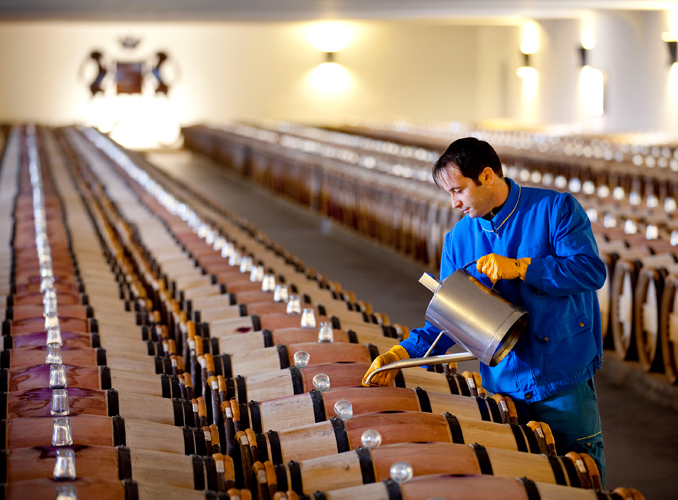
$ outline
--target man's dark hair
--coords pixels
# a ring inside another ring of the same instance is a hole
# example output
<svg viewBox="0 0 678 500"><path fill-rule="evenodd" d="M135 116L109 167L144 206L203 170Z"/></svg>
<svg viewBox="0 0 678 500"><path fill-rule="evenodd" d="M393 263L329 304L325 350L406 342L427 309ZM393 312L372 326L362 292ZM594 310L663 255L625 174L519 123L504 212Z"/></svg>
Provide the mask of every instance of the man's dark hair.
<svg viewBox="0 0 678 500"><path fill-rule="evenodd" d="M432 170L433 181L439 186L439 180L444 169L449 166L454 166L458 168L464 177L470 177L478 186L480 183L478 179L483 170L487 167L491 168L499 177L503 177L503 174L501 162L497 154L490 144L472 137L468 137L454 141L437 161Z"/></svg>

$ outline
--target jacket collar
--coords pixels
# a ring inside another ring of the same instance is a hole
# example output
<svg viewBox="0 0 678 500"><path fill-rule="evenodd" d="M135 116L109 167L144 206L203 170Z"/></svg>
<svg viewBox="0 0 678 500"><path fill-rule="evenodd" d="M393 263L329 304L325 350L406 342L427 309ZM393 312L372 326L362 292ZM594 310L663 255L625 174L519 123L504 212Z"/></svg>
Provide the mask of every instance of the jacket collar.
<svg viewBox="0 0 678 500"><path fill-rule="evenodd" d="M521 189L514 181L507 177L504 177L509 187L509 193L506 201L500 211L490 220L485 219L481 217L476 218L481 227L484 231L496 233L503 231L508 223L507 219L511 217L519 201Z"/></svg>

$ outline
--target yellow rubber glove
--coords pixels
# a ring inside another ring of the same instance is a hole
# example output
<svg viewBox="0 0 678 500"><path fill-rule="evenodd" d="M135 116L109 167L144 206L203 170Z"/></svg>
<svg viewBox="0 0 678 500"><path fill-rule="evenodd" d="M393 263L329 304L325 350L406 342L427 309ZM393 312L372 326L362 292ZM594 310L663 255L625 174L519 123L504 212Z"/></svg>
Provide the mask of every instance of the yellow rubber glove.
<svg viewBox="0 0 678 500"><path fill-rule="evenodd" d="M500 279L512 279L519 278L524 281L527 269L531 262L531 258L512 259L492 253L479 258L477 262L477 270L489 277L493 284Z"/></svg>
<svg viewBox="0 0 678 500"><path fill-rule="evenodd" d="M381 372L374 376L370 385L366 383L367 377L375 370L385 365L404 359L409 359L409 354L401 345L395 345L390 350L374 359L370 367L363 378L362 383L363 386L368 387L371 385L376 385L385 386L390 384L396 376L398 372L397 370L392 370Z"/></svg>

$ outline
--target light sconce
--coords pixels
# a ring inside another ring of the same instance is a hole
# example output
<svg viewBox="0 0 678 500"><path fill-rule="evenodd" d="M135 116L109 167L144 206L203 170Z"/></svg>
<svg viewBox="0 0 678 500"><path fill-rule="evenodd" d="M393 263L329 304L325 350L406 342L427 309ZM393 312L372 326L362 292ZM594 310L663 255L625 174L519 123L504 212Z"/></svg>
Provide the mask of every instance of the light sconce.
<svg viewBox="0 0 678 500"><path fill-rule="evenodd" d="M535 53L538 49L539 45L538 32L538 25L534 22L528 22L523 27L523 37L520 49L523 59L523 65L517 69L517 74L520 78L527 79L535 79L537 75L537 71L532 65L530 59L530 55Z"/></svg>
<svg viewBox="0 0 678 500"><path fill-rule="evenodd" d="M517 69L517 74L521 79L533 78L537 76L537 72L535 68L531 66L530 58L530 54L523 53L523 65Z"/></svg>
<svg viewBox="0 0 678 500"><path fill-rule="evenodd" d="M320 22L312 25L308 30L308 36L313 46L324 53L324 62L315 68L311 75L311 83L318 90L331 93L343 90L348 85L349 79L348 72L340 65L336 61L337 52L343 49L349 43L353 33L352 27L348 23L336 22Z"/></svg>
<svg viewBox="0 0 678 500"><path fill-rule="evenodd" d="M667 44L667 48L669 52L669 66L673 66L673 65L678 63L678 43L671 33L665 32L662 35L663 41Z"/></svg>

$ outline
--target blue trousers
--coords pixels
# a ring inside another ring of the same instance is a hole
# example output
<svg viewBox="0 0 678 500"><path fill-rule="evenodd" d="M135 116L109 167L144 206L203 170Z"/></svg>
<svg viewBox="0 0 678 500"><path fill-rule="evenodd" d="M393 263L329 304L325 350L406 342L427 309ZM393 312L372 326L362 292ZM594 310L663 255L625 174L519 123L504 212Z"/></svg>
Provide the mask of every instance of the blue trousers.
<svg viewBox="0 0 678 500"><path fill-rule="evenodd" d="M534 420L547 423L550 427L554 437L558 455L564 455L571 451L579 453L585 452L593 458L599 468L603 489L605 485L606 464L604 454L604 446L597 397L593 380L587 382L576 387L546 399L533 403L522 401L514 400L520 418L528 420Z"/></svg>

